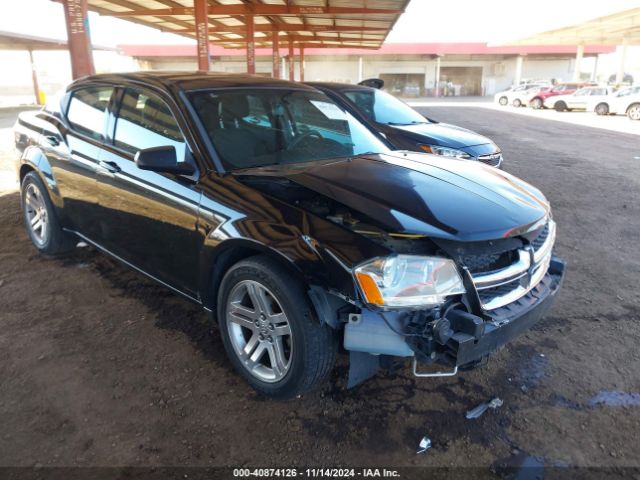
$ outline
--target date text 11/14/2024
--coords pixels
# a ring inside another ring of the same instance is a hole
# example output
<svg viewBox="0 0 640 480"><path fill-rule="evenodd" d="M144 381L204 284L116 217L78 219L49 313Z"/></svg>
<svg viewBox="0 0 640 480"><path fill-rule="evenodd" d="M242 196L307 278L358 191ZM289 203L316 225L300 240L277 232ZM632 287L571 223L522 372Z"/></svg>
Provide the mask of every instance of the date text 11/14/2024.
<svg viewBox="0 0 640 480"><path fill-rule="evenodd" d="M253 469L243 468L233 470L233 476L237 478L260 477L272 478L274 477L295 478L299 477L314 478L399 478L401 474L396 470L381 468L364 468L360 469L348 468L307 468L303 469L293 468L255 468Z"/></svg>

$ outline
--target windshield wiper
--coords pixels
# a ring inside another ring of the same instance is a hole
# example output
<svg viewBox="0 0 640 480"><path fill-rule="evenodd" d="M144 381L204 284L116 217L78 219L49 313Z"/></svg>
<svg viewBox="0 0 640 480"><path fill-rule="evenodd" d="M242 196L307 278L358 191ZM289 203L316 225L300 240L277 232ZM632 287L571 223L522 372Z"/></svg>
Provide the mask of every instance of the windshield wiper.
<svg viewBox="0 0 640 480"><path fill-rule="evenodd" d="M394 126L403 126L421 124L425 124L430 123L427 121L412 121L408 123L394 122L387 122L387 125Z"/></svg>

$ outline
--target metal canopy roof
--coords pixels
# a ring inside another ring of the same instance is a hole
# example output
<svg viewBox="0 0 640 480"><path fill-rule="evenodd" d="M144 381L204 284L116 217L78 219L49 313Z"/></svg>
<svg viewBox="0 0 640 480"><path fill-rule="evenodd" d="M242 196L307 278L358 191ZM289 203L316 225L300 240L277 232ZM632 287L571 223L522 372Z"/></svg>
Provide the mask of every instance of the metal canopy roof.
<svg viewBox="0 0 640 480"><path fill-rule="evenodd" d="M579 45L595 44L600 45L621 45L625 44L632 45L636 44L640 45L640 8L635 8L586 21L576 25L548 31L526 38L510 42L509 45L558 45L562 44Z"/></svg>
<svg viewBox="0 0 640 480"><path fill-rule="evenodd" d="M0 50L68 50L68 44L66 40L62 40L42 37L7 31L0 31ZM103 50L116 51L115 48L103 46L93 46L94 49Z"/></svg>
<svg viewBox="0 0 640 480"><path fill-rule="evenodd" d="M286 45L290 42L305 48L331 47L362 48L379 48L410 0L208 0L209 41L218 45L231 48L244 48L246 44L246 16L253 16L255 32L255 47L271 46L272 32L279 32L280 45ZM168 32L196 38L196 26L193 0L88 0L88 8L103 15L121 18Z"/></svg>

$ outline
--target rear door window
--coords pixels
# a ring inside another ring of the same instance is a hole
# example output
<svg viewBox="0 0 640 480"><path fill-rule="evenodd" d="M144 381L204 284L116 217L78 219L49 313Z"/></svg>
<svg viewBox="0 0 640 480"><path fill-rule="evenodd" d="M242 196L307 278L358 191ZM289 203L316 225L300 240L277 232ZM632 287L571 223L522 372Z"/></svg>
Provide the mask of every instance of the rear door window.
<svg viewBox="0 0 640 480"><path fill-rule="evenodd" d="M186 149L185 140L175 118L166 103L154 94L132 89L126 89L119 109L114 138L116 147L133 154L142 149L164 146L175 146L178 161L184 161Z"/></svg>
<svg viewBox="0 0 640 480"><path fill-rule="evenodd" d="M89 87L75 91L72 95L67 112L67 118L73 129L78 132L91 137L97 140L103 140L105 127L105 113L113 92L113 87L106 86L104 87Z"/></svg>

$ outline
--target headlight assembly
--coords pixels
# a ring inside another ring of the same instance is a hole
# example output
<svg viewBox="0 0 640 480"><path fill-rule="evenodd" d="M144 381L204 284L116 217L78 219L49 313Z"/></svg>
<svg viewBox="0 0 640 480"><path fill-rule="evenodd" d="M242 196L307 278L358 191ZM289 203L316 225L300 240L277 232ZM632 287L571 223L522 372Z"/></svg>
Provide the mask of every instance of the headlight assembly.
<svg viewBox="0 0 640 480"><path fill-rule="evenodd" d="M408 255L399 255L390 257L374 259L355 268L354 272L355 278L365 298L366 303L379 306L394 307L432 307L442 304L449 295L461 294L465 292L462 280L453 261L445 258Z"/></svg>
<svg viewBox="0 0 640 480"><path fill-rule="evenodd" d="M462 159L470 159L473 157L465 152L460 150L447 147L432 145L421 144L420 147L424 152L442 156L455 158Z"/></svg>

